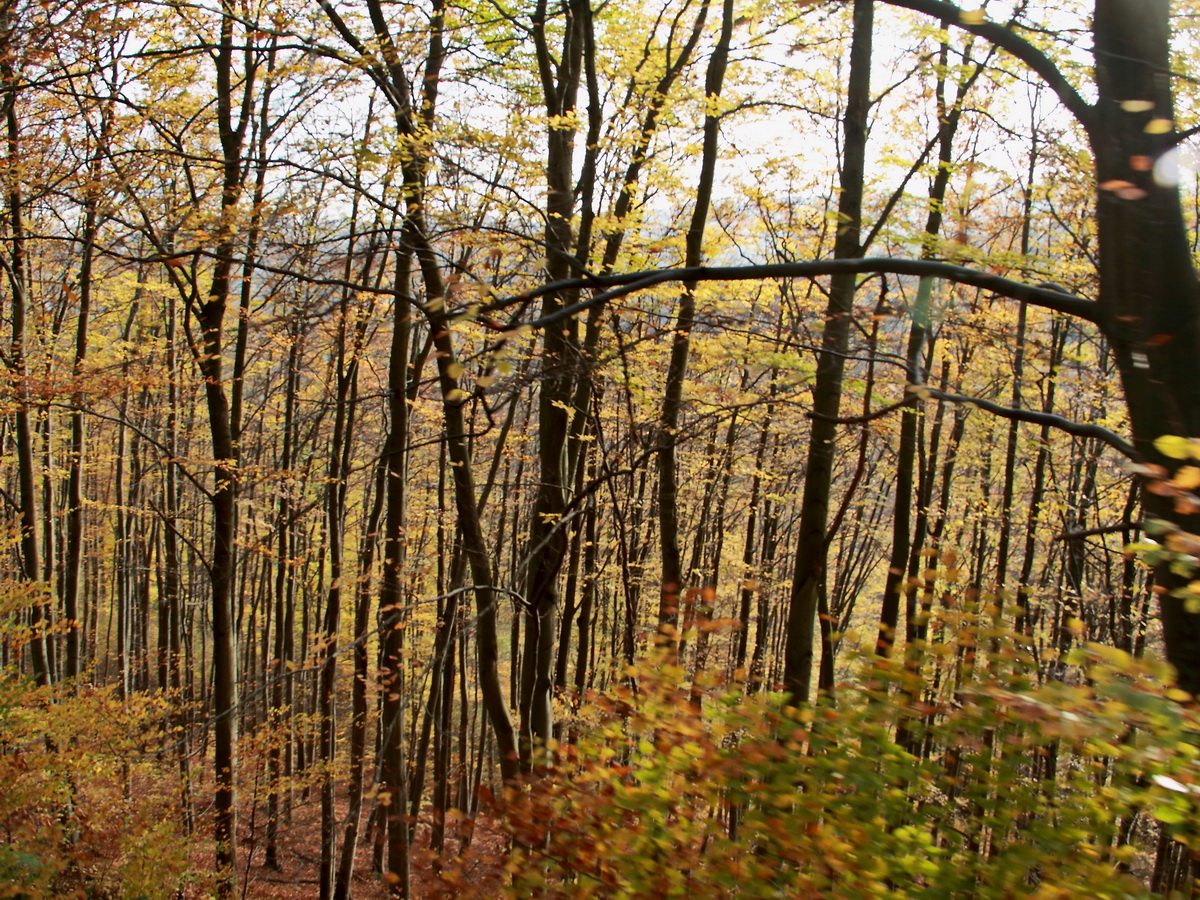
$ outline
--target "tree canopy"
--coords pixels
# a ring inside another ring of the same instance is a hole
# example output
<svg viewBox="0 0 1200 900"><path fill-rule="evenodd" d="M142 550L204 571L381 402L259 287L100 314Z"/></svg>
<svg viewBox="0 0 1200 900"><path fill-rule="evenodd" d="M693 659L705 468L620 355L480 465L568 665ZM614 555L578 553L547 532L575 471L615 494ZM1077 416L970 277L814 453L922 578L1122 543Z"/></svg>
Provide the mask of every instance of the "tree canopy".
<svg viewBox="0 0 1200 900"><path fill-rule="evenodd" d="M35 3L1 2L0 348L0 492L8 512L0 607L0 822L0 877L19 897L268 895L268 882L315 883L319 895L708 896L1125 896L1195 890L1196 705L1200 689L1200 185L1196 15L1188 3L1151 0L989 2L976 9L933 0L761 3L739 0L383 3L379 0Z"/></svg>

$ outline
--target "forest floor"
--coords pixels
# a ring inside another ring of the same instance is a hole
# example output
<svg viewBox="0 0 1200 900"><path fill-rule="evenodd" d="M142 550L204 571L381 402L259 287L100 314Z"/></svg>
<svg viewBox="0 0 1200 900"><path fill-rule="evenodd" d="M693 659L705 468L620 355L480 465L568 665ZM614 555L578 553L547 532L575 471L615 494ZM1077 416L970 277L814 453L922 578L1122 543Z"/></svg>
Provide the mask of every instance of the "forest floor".
<svg viewBox="0 0 1200 900"><path fill-rule="evenodd" d="M265 820L261 810L253 818L249 809L241 809L239 823L238 896L244 900L311 900L318 896L320 855L320 800L314 795L307 803L297 796L290 823L282 824L279 834L279 870L264 865ZM503 856L504 838L490 820L481 814L476 821L470 848L464 857L453 862L454 897L499 897L502 874L495 863ZM439 877L429 845L429 825L423 821L418 827L411 857L411 893L414 898L449 896L447 883ZM353 900L387 900L387 884L373 868L373 835L360 835L353 881ZM212 871L211 845L201 840L193 857L196 872ZM453 858L459 844L457 828L447 827L447 857ZM340 824L345 813L345 805L338 805L337 820Z"/></svg>

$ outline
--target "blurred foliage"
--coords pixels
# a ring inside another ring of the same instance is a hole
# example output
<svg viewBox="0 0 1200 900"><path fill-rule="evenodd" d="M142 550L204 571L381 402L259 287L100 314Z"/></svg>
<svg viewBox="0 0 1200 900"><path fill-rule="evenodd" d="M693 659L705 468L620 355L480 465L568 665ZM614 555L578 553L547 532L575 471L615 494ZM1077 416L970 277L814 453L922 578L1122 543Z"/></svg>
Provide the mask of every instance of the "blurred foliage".
<svg viewBox="0 0 1200 900"><path fill-rule="evenodd" d="M1063 680L1039 682L1033 665L1011 665L1017 642L1011 632L986 655L1004 664L961 669L937 693L923 691L912 661L859 656L856 683L814 707L784 708L779 697L749 696L740 685L708 686L700 699L669 659L631 671L620 688L591 696L587 711L593 723L557 752L555 765L497 803L515 852L493 863L507 868L509 896L639 898L695 897L947 898L1060 897L1122 898L1152 896L1146 886L1150 860L1129 838L1152 817L1191 850L1200 849L1200 766L1196 758L1200 718L1171 683L1167 666L1094 644L1071 653ZM448 895L469 896L479 878L451 865L443 874Z"/></svg>

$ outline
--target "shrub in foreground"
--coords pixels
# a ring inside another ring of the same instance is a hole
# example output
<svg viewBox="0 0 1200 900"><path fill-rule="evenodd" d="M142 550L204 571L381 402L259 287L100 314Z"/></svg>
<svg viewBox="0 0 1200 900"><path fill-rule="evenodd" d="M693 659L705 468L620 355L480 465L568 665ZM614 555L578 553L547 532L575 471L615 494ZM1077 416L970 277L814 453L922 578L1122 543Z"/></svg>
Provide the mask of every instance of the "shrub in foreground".
<svg viewBox="0 0 1200 900"><path fill-rule="evenodd" d="M922 693L904 663L861 660L863 687L842 687L835 703L797 710L729 688L697 691L677 689L683 673L666 664L631 672L621 688L591 698L589 724L573 744L556 748L556 762L522 789L509 790L500 810L514 849L507 862L510 896L637 898L691 897L934 898L1080 897L1148 897L1149 850L1137 841L1151 819L1190 849L1199 849L1200 770L1194 736L1200 733L1198 715L1165 682L1163 666L1094 646L1075 660L1067 681L1037 685L1008 666L994 665L992 676L963 674L941 693ZM447 883L467 881L450 868Z"/></svg>

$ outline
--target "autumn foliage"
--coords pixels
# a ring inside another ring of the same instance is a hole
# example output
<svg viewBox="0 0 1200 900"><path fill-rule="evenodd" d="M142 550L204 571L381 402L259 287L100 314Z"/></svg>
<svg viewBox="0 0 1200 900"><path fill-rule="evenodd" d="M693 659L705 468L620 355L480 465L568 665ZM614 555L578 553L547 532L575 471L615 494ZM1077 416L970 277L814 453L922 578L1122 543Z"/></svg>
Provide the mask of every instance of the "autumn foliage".
<svg viewBox="0 0 1200 900"><path fill-rule="evenodd" d="M1149 896L1147 859L1130 837L1157 819L1184 848L1200 847L1195 816L1200 799L1196 712L1163 686L1163 667L1094 645L1073 655L1066 681L1037 685L1021 653L999 653L994 671L965 678L939 695L908 703L913 676L905 664L861 656L857 664L865 686L846 688L837 701L799 710L781 708L777 699L750 697L737 683L707 686L702 707L677 686L680 672L669 666L641 667L612 691L594 697L581 713L578 742L558 746L555 764L519 789L509 789L499 806L515 850L504 866L513 897L624 897L1001 898L1019 896L1120 898ZM478 861L445 874L448 896L473 896L464 873L478 873ZM898 728L914 743L906 749L895 742ZM930 649L956 654L961 643Z"/></svg>

